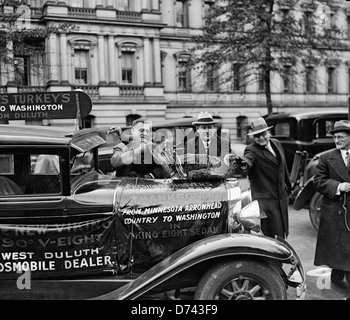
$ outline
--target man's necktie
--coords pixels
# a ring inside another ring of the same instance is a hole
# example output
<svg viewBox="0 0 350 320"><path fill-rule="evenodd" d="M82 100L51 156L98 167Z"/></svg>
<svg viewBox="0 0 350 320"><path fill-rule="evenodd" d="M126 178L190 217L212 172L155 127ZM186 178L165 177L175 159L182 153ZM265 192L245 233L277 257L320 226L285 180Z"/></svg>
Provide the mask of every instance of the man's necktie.
<svg viewBox="0 0 350 320"><path fill-rule="evenodd" d="M266 146L266 149L276 157L276 154L271 145L270 144Z"/></svg>
<svg viewBox="0 0 350 320"><path fill-rule="evenodd" d="M348 150L346 153L345 160L346 158L346 165L348 169L349 172L350 169L350 155L349 157L350 153Z"/></svg>

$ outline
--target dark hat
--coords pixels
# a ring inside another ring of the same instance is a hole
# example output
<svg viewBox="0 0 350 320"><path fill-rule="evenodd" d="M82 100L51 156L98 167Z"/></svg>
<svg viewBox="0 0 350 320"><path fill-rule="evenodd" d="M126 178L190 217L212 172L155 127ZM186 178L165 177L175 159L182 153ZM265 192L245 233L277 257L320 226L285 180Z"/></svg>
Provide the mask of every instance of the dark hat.
<svg viewBox="0 0 350 320"><path fill-rule="evenodd" d="M331 134L333 134L337 132L344 131L350 131L350 121L348 120L342 120L335 122L334 127L334 128L328 132Z"/></svg>
<svg viewBox="0 0 350 320"><path fill-rule="evenodd" d="M200 112L198 116L197 121L192 122L193 125L212 124L214 124L218 123L218 120L214 120L212 116L206 111L204 112Z"/></svg>
<svg viewBox="0 0 350 320"><path fill-rule="evenodd" d="M250 135L253 135L266 131L271 128L272 128L272 126L268 126L264 118L260 117L255 120L252 121L251 126L252 131L246 134Z"/></svg>

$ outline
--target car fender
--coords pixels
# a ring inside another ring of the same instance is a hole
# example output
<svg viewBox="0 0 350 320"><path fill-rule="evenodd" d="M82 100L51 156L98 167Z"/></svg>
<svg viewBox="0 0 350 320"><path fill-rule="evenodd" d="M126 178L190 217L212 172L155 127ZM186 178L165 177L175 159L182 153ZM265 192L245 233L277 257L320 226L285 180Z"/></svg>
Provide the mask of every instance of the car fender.
<svg viewBox="0 0 350 320"><path fill-rule="evenodd" d="M137 278L118 289L95 298L96 300L105 299L121 300L128 299L135 299L167 280L179 273L199 263L210 259L240 255L267 257L278 260L288 260L295 255L292 249L286 244L273 238L260 235L250 234L240 234L222 234L203 239L193 243L181 249L168 257L141 275Z"/></svg>
<svg viewBox="0 0 350 320"><path fill-rule="evenodd" d="M293 209L298 210L309 207L308 206L312 196L315 192L315 188L313 184L313 182L314 176L312 176L305 184L300 190L297 195L293 204Z"/></svg>

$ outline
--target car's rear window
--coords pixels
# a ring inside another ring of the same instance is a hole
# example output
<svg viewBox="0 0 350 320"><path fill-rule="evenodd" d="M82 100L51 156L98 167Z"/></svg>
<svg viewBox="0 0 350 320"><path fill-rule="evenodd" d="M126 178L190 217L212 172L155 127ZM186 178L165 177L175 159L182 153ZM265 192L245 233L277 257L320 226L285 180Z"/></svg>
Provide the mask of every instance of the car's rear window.
<svg viewBox="0 0 350 320"><path fill-rule="evenodd" d="M290 137L290 124L288 122L284 122L282 123L277 123L274 128L274 134L275 136L284 137Z"/></svg>

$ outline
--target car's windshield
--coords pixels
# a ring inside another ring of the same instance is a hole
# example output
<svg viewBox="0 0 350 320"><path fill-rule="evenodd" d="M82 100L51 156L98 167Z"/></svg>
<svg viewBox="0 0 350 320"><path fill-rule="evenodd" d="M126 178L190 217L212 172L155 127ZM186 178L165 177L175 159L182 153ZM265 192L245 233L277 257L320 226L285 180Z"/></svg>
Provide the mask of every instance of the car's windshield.
<svg viewBox="0 0 350 320"><path fill-rule="evenodd" d="M86 152L77 154L78 155L74 156L71 162L72 164L71 169L70 171L71 175L76 175L85 172L87 172L93 169L93 154L90 150Z"/></svg>

